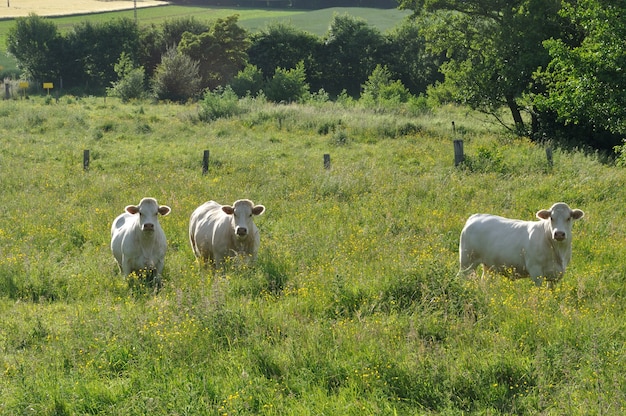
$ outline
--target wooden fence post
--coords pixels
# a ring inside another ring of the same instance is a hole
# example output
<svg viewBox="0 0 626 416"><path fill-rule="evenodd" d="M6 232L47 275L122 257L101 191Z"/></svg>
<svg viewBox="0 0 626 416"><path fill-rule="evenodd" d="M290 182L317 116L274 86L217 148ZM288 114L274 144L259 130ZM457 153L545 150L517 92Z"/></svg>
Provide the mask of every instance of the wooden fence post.
<svg viewBox="0 0 626 416"><path fill-rule="evenodd" d="M455 166L457 166L464 161L463 141L458 139L454 140L454 150Z"/></svg>
<svg viewBox="0 0 626 416"><path fill-rule="evenodd" d="M553 165L553 156L552 149L551 147L547 147L546 150L546 155L548 163L548 164L551 168Z"/></svg>
<svg viewBox="0 0 626 416"><path fill-rule="evenodd" d="M86 148L83 152L83 169L84 171L88 171L89 170L90 156L90 151L87 149Z"/></svg>
<svg viewBox="0 0 626 416"><path fill-rule="evenodd" d="M328 170L329 168L330 170L330 154L324 154L323 159L324 157L324 168Z"/></svg>
<svg viewBox="0 0 626 416"><path fill-rule="evenodd" d="M205 175L208 173L209 159L209 154L210 154L209 150L204 150L203 154L202 167L202 174Z"/></svg>

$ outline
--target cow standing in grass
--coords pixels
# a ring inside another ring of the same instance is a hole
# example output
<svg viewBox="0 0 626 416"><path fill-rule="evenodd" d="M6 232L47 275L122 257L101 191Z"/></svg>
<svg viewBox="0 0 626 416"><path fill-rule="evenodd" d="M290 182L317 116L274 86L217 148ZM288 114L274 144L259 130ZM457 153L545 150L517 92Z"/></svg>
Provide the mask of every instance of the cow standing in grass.
<svg viewBox="0 0 626 416"><path fill-rule="evenodd" d="M125 212L117 217L113 222L111 229L111 249L122 273L127 276L132 273L143 274L151 281L159 282L164 265L164 260L167 247L166 236L158 221L158 215L168 215L171 211L170 207L163 205L159 206L155 198L143 198L138 205L129 205L125 207Z"/></svg>
<svg viewBox="0 0 626 416"><path fill-rule="evenodd" d="M197 208L192 214L190 220L189 233L190 243L195 256L204 263L211 262L215 268L223 268L226 258L242 255L255 262L260 244L260 236L259 231L253 220L253 217L264 213L265 209L264 205L256 205L248 199L237 200L233 205L221 205L214 201L208 201Z"/></svg>
<svg viewBox="0 0 626 416"><path fill-rule="evenodd" d="M566 203L555 203L549 210L540 210L535 214L540 221L526 221L510 219L488 214L475 214L468 219L461 233L459 250L460 262L460 273L465 274L474 270L479 264L483 264L483 276L486 268L505 273L512 273L513 277L530 277L537 286L540 286L545 278L550 286L561 278L572 257L572 226L574 221L584 217L584 212L578 209L571 209Z"/></svg>

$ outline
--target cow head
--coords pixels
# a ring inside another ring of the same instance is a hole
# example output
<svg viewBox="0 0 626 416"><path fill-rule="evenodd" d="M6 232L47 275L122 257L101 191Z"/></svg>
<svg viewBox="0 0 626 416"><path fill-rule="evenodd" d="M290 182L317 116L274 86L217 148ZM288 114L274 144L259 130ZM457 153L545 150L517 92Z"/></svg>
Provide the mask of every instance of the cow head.
<svg viewBox="0 0 626 416"><path fill-rule="evenodd" d="M130 205L125 208L126 212L133 214L139 214L139 223L142 231L154 231L155 226L158 222L158 214L165 216L169 214L171 210L170 207L163 205L159 206L155 198L143 198L138 205Z"/></svg>
<svg viewBox="0 0 626 416"><path fill-rule="evenodd" d="M232 216L235 234L240 239L245 239L249 233L253 228L253 216L260 215L265 211L265 207L262 205L256 205L250 200L245 199L236 201L232 206L223 206L222 211L227 214Z"/></svg>
<svg viewBox="0 0 626 416"><path fill-rule="evenodd" d="M541 210L536 213L536 215L539 219L550 220L551 239L561 242L570 239L573 221L582 218L584 214L583 210L576 209L572 210L566 203L555 203L549 210Z"/></svg>

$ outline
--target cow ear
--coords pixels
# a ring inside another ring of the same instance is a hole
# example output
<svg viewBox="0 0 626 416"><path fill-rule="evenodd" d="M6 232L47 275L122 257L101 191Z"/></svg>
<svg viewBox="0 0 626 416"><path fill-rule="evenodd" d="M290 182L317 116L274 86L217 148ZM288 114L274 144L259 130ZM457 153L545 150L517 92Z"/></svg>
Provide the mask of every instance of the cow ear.
<svg viewBox="0 0 626 416"><path fill-rule="evenodd" d="M550 219L551 215L550 211L543 209L545 210L541 210L536 213L537 218L543 219L545 220Z"/></svg>
<svg viewBox="0 0 626 416"><path fill-rule="evenodd" d="M253 207L252 211L253 215L260 215L264 213L265 209L266 208L262 205L257 205Z"/></svg>
<svg viewBox="0 0 626 416"><path fill-rule="evenodd" d="M232 215L234 212L234 208L231 206L222 206L222 211L227 214L230 215Z"/></svg>
<svg viewBox="0 0 626 416"><path fill-rule="evenodd" d="M163 216L165 216L167 215L171 212L171 208L168 206L163 205L159 207L158 212L160 214Z"/></svg>
<svg viewBox="0 0 626 416"><path fill-rule="evenodd" d="M125 207L125 211L131 214L137 214L139 211L139 207L134 205L129 205Z"/></svg>
<svg viewBox="0 0 626 416"><path fill-rule="evenodd" d="M585 213L581 210L579 209L575 209L573 211L572 209L571 217L575 220L579 220L577 219L583 218L584 214Z"/></svg>

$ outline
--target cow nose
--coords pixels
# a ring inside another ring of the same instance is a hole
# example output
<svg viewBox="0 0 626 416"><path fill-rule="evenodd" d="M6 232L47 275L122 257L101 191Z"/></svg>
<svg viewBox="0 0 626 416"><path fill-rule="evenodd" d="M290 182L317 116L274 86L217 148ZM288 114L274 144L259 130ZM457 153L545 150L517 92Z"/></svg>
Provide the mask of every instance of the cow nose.
<svg viewBox="0 0 626 416"><path fill-rule="evenodd" d="M558 241L560 241L564 240L566 236L565 232L561 231L555 231L554 235L554 239Z"/></svg>
<svg viewBox="0 0 626 416"><path fill-rule="evenodd" d="M247 235L247 228L243 227L237 227L236 232L237 235L239 236L243 236Z"/></svg>
<svg viewBox="0 0 626 416"><path fill-rule="evenodd" d="M153 231L154 229L154 224L152 223L145 223L143 226L143 230L146 231Z"/></svg>

